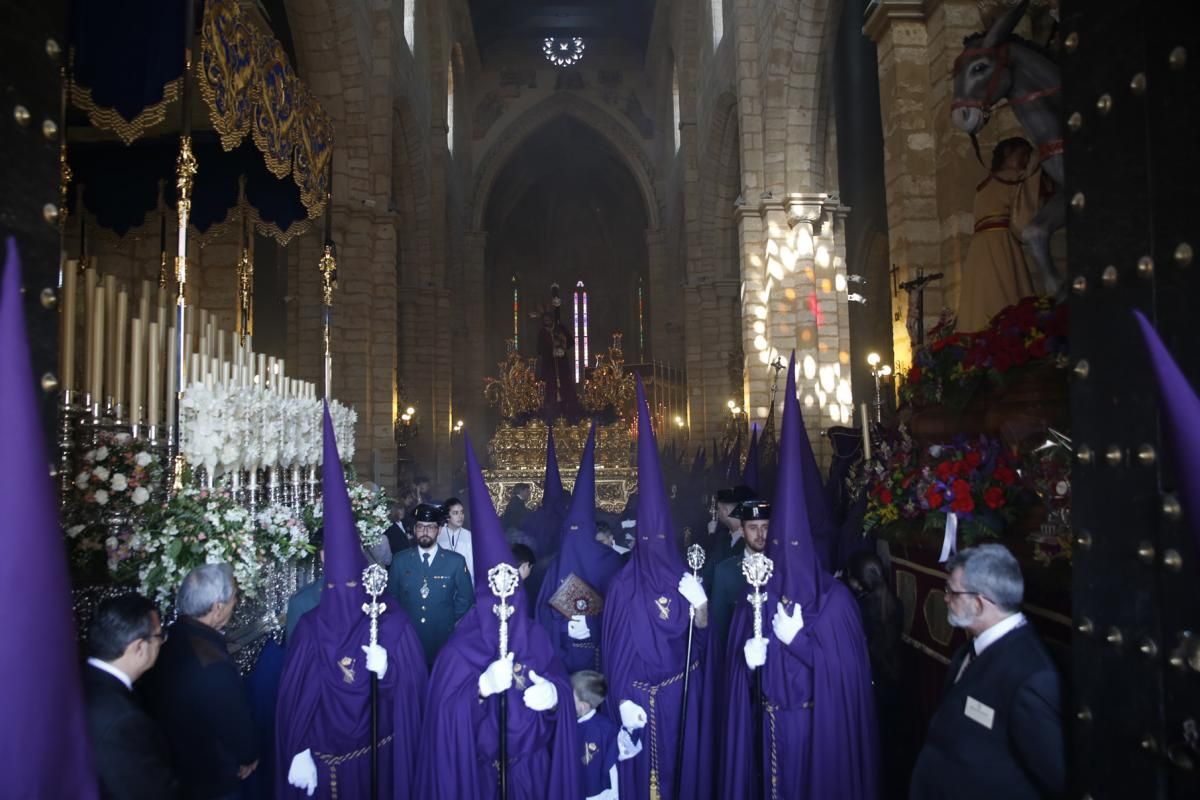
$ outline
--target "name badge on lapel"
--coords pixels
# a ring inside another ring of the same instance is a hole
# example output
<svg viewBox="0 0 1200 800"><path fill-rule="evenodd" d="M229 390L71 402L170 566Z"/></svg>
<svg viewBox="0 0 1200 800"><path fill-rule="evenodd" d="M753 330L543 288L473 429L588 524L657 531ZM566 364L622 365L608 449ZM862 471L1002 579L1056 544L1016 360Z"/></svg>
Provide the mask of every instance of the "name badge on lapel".
<svg viewBox="0 0 1200 800"><path fill-rule="evenodd" d="M992 729L995 715L994 709L969 696L966 701L965 710L965 716L990 730Z"/></svg>

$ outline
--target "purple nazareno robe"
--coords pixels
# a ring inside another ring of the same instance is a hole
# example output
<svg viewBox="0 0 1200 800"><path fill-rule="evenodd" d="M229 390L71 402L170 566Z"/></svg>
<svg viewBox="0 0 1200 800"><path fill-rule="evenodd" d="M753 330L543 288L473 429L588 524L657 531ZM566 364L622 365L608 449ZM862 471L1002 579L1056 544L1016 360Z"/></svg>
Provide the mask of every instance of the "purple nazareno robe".
<svg viewBox="0 0 1200 800"><path fill-rule="evenodd" d="M370 600L361 583L366 563L355 527L327 407L324 419L325 582L318 607L303 616L290 637L277 700L275 798L303 798L308 794L288 784L288 771L295 755L309 749L317 768L317 797L369 797L371 781L371 682L363 647L370 643L370 621L361 607ZM426 683L425 659L417 635L405 613L388 600L389 606L379 618L377 641L388 654L388 670L378 686L379 799L412 796L413 775Z"/></svg>
<svg viewBox="0 0 1200 800"><path fill-rule="evenodd" d="M499 657L499 619L492 607L499 603L488 587L488 571L502 562L513 563L469 440L466 457L469 483L468 500L473 524L476 570L476 603L459 622L435 661L430 681L422 741L430 756L418 763L415 797L425 800L488 800L499 797L499 695L481 699L478 682L481 674ZM556 657L544 629L527 614L525 593L520 588L507 603L515 609L508 621L508 651L514 654L514 683L507 693L507 783L509 800L533 800L580 797L581 785L573 696L568 675ZM524 704L523 691L531 685L531 670L554 684L558 695L558 706L546 711L533 711Z"/></svg>
<svg viewBox="0 0 1200 800"><path fill-rule="evenodd" d="M878 738L868 652L857 605L850 591L822 568L813 547L804 487L801 440L806 440L795 391L794 354L785 393L779 468L766 552L775 569L765 588L767 602L763 609L763 634L769 642L765 664L756 676L746 665L743 646L753 635L753 610L746 596L738 600L727 641L724 685L725 731L719 793L723 797L799 800L874 800L878 794ZM799 604L805 624L789 645L772 635L771 620L780 602L789 610Z"/></svg>
<svg viewBox="0 0 1200 800"><path fill-rule="evenodd" d="M563 524L562 549L549 565L538 596L534 614L548 634L558 656L569 674L584 669L598 669L599 646L601 629L599 616L586 616L591 638L586 640L573 640L568 633L568 618L550 606L550 600L561 584L573 573L602 595L606 594L613 577L624 565L624 561L616 551L596 541L594 471L595 428L593 423L584 451L574 487L571 507Z"/></svg>
<svg viewBox="0 0 1200 800"><path fill-rule="evenodd" d="M658 461L658 453L640 379L637 386L639 407L637 543L631 559L609 584L603 620L602 663L609 687L606 711L618 720L621 701L634 701L646 711L649 725L641 732L645 752L618 765L621 797L642 800L674 797L677 777L680 782L680 797L692 798L706 795L705 767L710 761L701 735L700 718L705 629L696 627L690 664L686 728L680 729L689 620L688 602L677 589L687 567L678 549ZM683 743L683 775L676 776L677 745Z"/></svg>

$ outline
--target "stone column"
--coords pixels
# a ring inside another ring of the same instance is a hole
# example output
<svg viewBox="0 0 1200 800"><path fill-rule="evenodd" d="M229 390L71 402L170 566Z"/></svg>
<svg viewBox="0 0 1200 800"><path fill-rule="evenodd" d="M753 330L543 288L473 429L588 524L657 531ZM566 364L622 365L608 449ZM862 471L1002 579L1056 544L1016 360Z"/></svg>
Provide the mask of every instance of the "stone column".
<svg viewBox="0 0 1200 800"><path fill-rule="evenodd" d="M491 374L494 366L485 362L486 349L482 345L487 335L488 303L512 304L510 296L488 298L485 291L487 231L473 231L466 235L464 243L464 264L462 285L456 288L457 304L461 312L456 329L462 331L461 343L455 346L455 357L459 363L454 374L459 377L454 388L454 418L464 420L467 431L482 431L485 414L485 403L483 399L483 376ZM477 447L483 447L485 442L473 441Z"/></svg>
<svg viewBox="0 0 1200 800"><path fill-rule="evenodd" d="M684 362L682 327L678 322L680 307L677 283L674 287L670 278L664 235L661 229L646 230L647 262L647 279L649 338L649 347L646 354L646 361L657 361L675 366L682 366Z"/></svg>
<svg viewBox="0 0 1200 800"><path fill-rule="evenodd" d="M693 447L710 446L712 437L721 437L727 417L727 399L741 397L743 368L739 345L742 334L739 294L740 284L737 280L720 280L694 283L684 287L684 315L689 403L690 433ZM731 376L729 356L738 353L736 368Z"/></svg>
<svg viewBox="0 0 1200 800"><path fill-rule="evenodd" d="M765 198L754 211L738 210L743 249L742 326L745 371L743 404L753 422L763 422L770 411L770 388L776 371L770 365L779 358L786 362L794 348L798 366L797 385L809 438L822 464L830 450L820 431L833 425L854 424L849 359L849 317L841 220L846 212L836 198L822 193L792 193L781 199ZM782 396L776 396L777 415L781 407Z"/></svg>

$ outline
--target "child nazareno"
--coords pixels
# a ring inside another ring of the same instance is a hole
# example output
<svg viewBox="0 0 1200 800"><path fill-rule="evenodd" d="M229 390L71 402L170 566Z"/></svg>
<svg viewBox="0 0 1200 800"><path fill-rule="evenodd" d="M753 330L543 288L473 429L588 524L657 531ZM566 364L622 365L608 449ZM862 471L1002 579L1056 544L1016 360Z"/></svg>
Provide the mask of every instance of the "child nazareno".
<svg viewBox="0 0 1200 800"><path fill-rule="evenodd" d="M642 749L642 742L633 740L633 732L638 731L646 725L646 713L639 705L627 700L620 704L621 726L605 715L596 711L607 695L607 682L601 673L588 669L572 674L571 681L579 727L579 738L582 748L583 779L585 800L616 800L618 796L617 763L638 755Z"/></svg>

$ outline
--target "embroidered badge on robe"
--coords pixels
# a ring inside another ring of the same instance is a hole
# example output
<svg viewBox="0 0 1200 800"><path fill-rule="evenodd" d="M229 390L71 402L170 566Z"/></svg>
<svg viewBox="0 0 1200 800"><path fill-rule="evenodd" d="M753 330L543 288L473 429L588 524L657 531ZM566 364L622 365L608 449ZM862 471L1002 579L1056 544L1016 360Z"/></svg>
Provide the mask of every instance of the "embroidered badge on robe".
<svg viewBox="0 0 1200 800"><path fill-rule="evenodd" d="M670 599L665 596L660 596L656 601L661 620L668 620L670 616Z"/></svg>
<svg viewBox="0 0 1200 800"><path fill-rule="evenodd" d="M349 684L353 684L355 679L355 675L353 667L354 661L351 657L347 656L341 659L338 665L343 674L344 681Z"/></svg>

